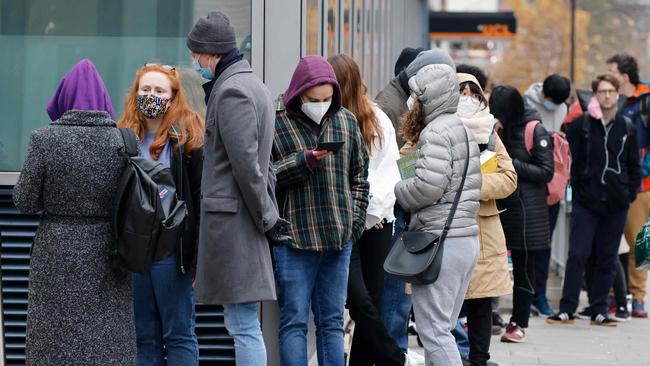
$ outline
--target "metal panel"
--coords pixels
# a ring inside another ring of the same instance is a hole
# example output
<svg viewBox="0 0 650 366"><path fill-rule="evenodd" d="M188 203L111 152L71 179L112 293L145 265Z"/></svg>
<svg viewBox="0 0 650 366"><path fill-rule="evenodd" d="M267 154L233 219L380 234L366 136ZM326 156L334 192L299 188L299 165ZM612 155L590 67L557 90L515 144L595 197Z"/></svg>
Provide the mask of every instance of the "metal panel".
<svg viewBox="0 0 650 366"><path fill-rule="evenodd" d="M20 365L25 365L25 342L26 320L31 247L38 224L38 216L20 214L15 207L12 200L12 186L0 186L0 267L2 290L2 335L4 339L4 361L7 366ZM199 342L200 356L200 365L234 365L234 345L224 326L222 306L206 305L197 305L196 331Z"/></svg>

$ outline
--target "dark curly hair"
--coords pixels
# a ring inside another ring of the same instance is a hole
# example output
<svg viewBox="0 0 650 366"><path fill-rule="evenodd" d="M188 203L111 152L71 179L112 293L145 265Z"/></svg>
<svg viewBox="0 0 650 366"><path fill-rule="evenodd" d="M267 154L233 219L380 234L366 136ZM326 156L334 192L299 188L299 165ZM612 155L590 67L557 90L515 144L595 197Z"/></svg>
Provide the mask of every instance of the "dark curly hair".
<svg viewBox="0 0 650 366"><path fill-rule="evenodd" d="M636 86L640 83L639 72L639 68L637 62L635 58L628 54L622 53L624 54L616 54L608 59L607 59L606 63L610 64L614 62L617 66L618 70L621 74L627 74L629 78L631 83Z"/></svg>

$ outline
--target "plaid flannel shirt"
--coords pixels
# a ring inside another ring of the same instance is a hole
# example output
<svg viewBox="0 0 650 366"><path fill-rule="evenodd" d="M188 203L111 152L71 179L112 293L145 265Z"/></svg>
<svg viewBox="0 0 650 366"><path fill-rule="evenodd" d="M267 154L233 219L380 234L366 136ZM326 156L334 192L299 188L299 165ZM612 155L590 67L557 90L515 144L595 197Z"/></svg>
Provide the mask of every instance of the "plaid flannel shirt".
<svg viewBox="0 0 650 366"><path fill-rule="evenodd" d="M325 118L322 122L320 136L315 136L312 123L290 117L279 97L276 115L276 128L272 153L274 169L277 177L276 192L281 215L291 222L290 234L294 237L293 247L297 249L319 251L340 250L351 240L356 243L363 233L369 192L369 184L367 180L368 156L355 116L349 111L343 108L335 114ZM343 146L335 155L322 159L317 167L312 169L307 161L306 150L314 150L319 142L341 141L345 141Z"/></svg>

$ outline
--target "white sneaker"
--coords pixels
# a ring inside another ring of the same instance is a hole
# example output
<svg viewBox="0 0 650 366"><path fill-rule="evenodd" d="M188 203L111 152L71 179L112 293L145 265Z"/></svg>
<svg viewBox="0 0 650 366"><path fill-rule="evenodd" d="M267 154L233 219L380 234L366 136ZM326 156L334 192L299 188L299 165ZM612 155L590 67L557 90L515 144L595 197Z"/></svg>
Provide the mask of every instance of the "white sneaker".
<svg viewBox="0 0 650 366"><path fill-rule="evenodd" d="M407 354L406 361L405 365L416 366L424 366L425 364L425 357L414 351L409 351Z"/></svg>

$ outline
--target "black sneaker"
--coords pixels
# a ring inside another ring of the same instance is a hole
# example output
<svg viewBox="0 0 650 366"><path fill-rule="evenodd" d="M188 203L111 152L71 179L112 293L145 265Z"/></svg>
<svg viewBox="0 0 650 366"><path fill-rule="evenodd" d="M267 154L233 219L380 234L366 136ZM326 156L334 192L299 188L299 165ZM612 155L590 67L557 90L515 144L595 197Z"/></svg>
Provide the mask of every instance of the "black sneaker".
<svg viewBox="0 0 650 366"><path fill-rule="evenodd" d="M583 310L575 314L575 317L582 320L589 320L592 318L591 313L591 311L589 307L585 307Z"/></svg>
<svg viewBox="0 0 650 366"><path fill-rule="evenodd" d="M574 324L575 322L575 317L565 312L561 312L547 318L546 321L549 324Z"/></svg>
<svg viewBox="0 0 650 366"><path fill-rule="evenodd" d="M616 309L615 315L614 313L613 319L620 322L624 322L629 320L631 316L629 312L628 311L626 306L621 306Z"/></svg>
<svg viewBox="0 0 650 366"><path fill-rule="evenodd" d="M592 317L591 322L590 324L594 326L615 327L618 325L616 321L603 314L598 314L594 317Z"/></svg>

